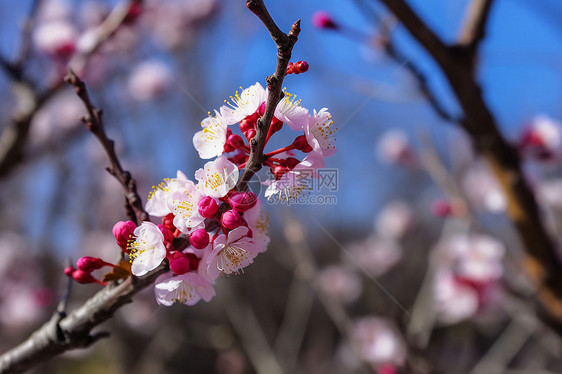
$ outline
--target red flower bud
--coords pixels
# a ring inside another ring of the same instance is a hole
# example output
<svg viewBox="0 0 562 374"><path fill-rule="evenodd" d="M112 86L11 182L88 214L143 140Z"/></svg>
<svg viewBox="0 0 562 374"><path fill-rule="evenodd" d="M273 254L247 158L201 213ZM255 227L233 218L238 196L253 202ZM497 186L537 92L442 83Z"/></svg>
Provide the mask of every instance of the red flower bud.
<svg viewBox="0 0 562 374"><path fill-rule="evenodd" d="M95 270L99 269L105 266L114 266L111 264L109 264L102 260L103 259L88 256L84 256L77 260L77 261L76 265L78 269L87 272L91 272Z"/></svg>
<svg viewBox="0 0 562 374"><path fill-rule="evenodd" d="M290 171L288 167L281 165L279 165L274 168L273 173L276 180L282 179L280 178L289 171Z"/></svg>
<svg viewBox="0 0 562 374"><path fill-rule="evenodd" d="M213 198L209 196L205 196L199 201L198 206L198 211L201 216L205 218L214 218L219 208L217 203Z"/></svg>
<svg viewBox="0 0 562 374"><path fill-rule="evenodd" d="M248 141L250 141L256 134L256 130L252 129L249 129L248 131L244 133L244 134Z"/></svg>
<svg viewBox="0 0 562 374"><path fill-rule="evenodd" d="M126 252L127 244L133 233L136 228L136 224L131 221L118 221L114 226L112 230L113 235L116 239L117 243L122 249L122 250Z"/></svg>
<svg viewBox="0 0 562 374"><path fill-rule="evenodd" d="M245 145L243 140L240 136L236 134L233 134L229 136L227 142L233 150L235 149L239 149L243 147Z"/></svg>
<svg viewBox="0 0 562 374"><path fill-rule="evenodd" d="M288 158L284 160L284 164L291 170L297 165L301 162L297 159L292 157L288 157Z"/></svg>
<svg viewBox="0 0 562 374"><path fill-rule="evenodd" d="M76 270L71 266L67 266L69 267L65 267L64 272L65 275L69 277L71 277L73 272Z"/></svg>
<svg viewBox="0 0 562 374"><path fill-rule="evenodd" d="M246 192L234 193L229 197L228 201L232 208L239 212L243 212L255 206L257 200L257 196L252 192L248 191Z"/></svg>
<svg viewBox="0 0 562 374"><path fill-rule="evenodd" d="M203 249L207 247L209 243L209 235L206 231L205 229L198 229L196 230L190 234L189 241L192 246L196 249Z"/></svg>
<svg viewBox="0 0 562 374"><path fill-rule="evenodd" d="M283 122L278 119L275 117L274 117L271 123L269 131L272 134L282 129L283 123Z"/></svg>
<svg viewBox="0 0 562 374"><path fill-rule="evenodd" d="M190 262L188 257L184 254L180 252L175 252L171 259L170 260L170 269L175 273L173 274L179 275L184 274L188 272L190 267Z"/></svg>
<svg viewBox="0 0 562 374"><path fill-rule="evenodd" d="M77 282L82 284L97 283L105 286L105 284L92 276L90 272L85 271L81 270L74 270L71 275L73 279Z"/></svg>
<svg viewBox="0 0 562 374"><path fill-rule="evenodd" d="M162 233L164 237L164 244L168 250L171 246L173 241L174 235L173 236L173 231L165 227L164 225L160 224L158 227Z"/></svg>
<svg viewBox="0 0 562 374"><path fill-rule="evenodd" d="M253 118L253 116L248 116L239 122L239 127L242 132L242 133L246 133L248 130L256 128L255 127L256 123L256 119Z"/></svg>
<svg viewBox="0 0 562 374"><path fill-rule="evenodd" d="M298 150L302 151L306 153L311 152L312 148L308 143L305 136L303 135L299 135L301 136L296 137L293 143L293 146Z"/></svg>
<svg viewBox="0 0 562 374"><path fill-rule="evenodd" d="M224 212L221 218L221 223L224 228L229 229L234 229L240 226L242 222L242 220L240 214L235 210L234 209Z"/></svg>
<svg viewBox="0 0 562 374"><path fill-rule="evenodd" d="M174 216L173 213L169 213L169 214L162 218L162 225L173 232L174 230L175 232L176 228L173 223Z"/></svg>
<svg viewBox="0 0 562 374"><path fill-rule="evenodd" d="M336 29L339 27L338 25L333 19L330 14L325 11L320 10L313 14L312 18L312 22L315 27L322 29Z"/></svg>

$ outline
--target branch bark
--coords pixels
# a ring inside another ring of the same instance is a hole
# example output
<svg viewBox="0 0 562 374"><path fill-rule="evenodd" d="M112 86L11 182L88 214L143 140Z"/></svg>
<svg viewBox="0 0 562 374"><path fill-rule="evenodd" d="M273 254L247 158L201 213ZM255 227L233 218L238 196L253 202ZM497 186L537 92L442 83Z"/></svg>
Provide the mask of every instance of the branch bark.
<svg viewBox="0 0 562 374"><path fill-rule="evenodd" d="M446 46L423 22L404 0L380 0L392 12L411 34L432 56L444 73L464 113L464 117L461 123L472 139L477 151L489 164L500 184L508 202L507 214L517 230L525 251L524 265L537 288L540 306L551 326L562 336L562 264L556 253L556 249L543 223L539 208L534 196L524 177L521 166L521 161L517 152L501 135L494 117L482 97L480 87L474 75L473 60L470 54L459 53L459 48ZM474 3L471 11L479 16L472 15L465 26L465 31L460 35L472 35L460 38L475 43L474 51L484 35L485 21L488 17L491 1L480 3L479 12L473 10L478 7Z"/></svg>
<svg viewBox="0 0 562 374"><path fill-rule="evenodd" d="M114 145L114 141L108 138L104 126L102 110L94 106L91 101L84 82L83 82L71 69L65 78L66 83L73 86L77 94L84 104L88 114L82 118L83 122L87 125L88 129L94 134L104 149L111 165L105 168L112 175L117 179L122 186L125 195L127 212L130 219L138 225L143 221L148 220L148 214L144 209L142 205L142 200L137 191L136 182L129 172L123 169L115 152Z"/></svg>
<svg viewBox="0 0 562 374"><path fill-rule="evenodd" d="M279 29L269 13L263 1L264 0L247 0L246 5L262 22L265 25L277 47L277 61L275 73L267 78L267 87L269 92L264 115L257 121L256 128L256 135L250 140L250 154L244 171L235 188L239 191L246 190L248 183L255 173L260 170L265 159L263 152L265 146L267 134L274 115L275 108L282 98L282 86L290 58L292 53L292 49L298 38L300 31L300 20L296 21L292 26L290 31L287 35Z"/></svg>

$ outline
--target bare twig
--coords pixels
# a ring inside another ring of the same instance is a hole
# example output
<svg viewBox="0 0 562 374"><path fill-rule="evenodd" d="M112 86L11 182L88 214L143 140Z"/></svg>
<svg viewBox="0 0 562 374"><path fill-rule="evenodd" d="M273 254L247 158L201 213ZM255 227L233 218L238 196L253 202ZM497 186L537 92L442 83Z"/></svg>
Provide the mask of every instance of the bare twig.
<svg viewBox="0 0 562 374"><path fill-rule="evenodd" d="M472 0L469 6L464 25L458 39L458 45L466 49L467 51L472 57L474 64L478 46L485 36L485 31L493 1L494 0Z"/></svg>
<svg viewBox="0 0 562 374"><path fill-rule="evenodd" d="M56 312L49 321L36 331L24 342L0 356L0 373L17 373L25 371L41 362L48 360L66 351L77 348L84 348L89 346L99 339L108 335L106 332L92 333L93 328L112 317L115 312L122 306L130 302L134 295L154 282L158 276L168 271L168 267L164 264L142 278L130 277L119 284L102 289L79 308L75 310L62 320ZM57 332L62 332L62 337Z"/></svg>
<svg viewBox="0 0 562 374"><path fill-rule="evenodd" d="M87 113L83 118L83 122L87 125L88 129L94 134L104 149L108 157L110 165L105 169L117 179L123 188L127 204L132 209L131 213L128 209L129 218L137 224L148 219L148 215L142 205L142 200L137 192L135 179L131 176L129 172L123 169L115 152L114 145L114 141L108 138L104 127L103 118L103 112L92 104L88 92L84 83L71 69L65 78L67 84L74 86L77 94L86 107Z"/></svg>
<svg viewBox="0 0 562 374"><path fill-rule="evenodd" d="M546 314L545 318L552 326L562 335L562 264L556 253L555 247L544 226L535 197L526 182L521 167L521 163L517 152L503 137L492 114L481 96L481 89L474 76L473 61L470 54L460 53L458 48L446 46L424 23L404 0L380 0L389 8L412 35L430 54L440 66L453 90L464 113L462 125L471 137L475 146L481 155L490 165L492 170L499 181L508 203L507 214L517 229L526 253L525 268L536 286L539 301Z"/></svg>
<svg viewBox="0 0 562 374"><path fill-rule="evenodd" d="M261 168L265 157L263 153L269 128L274 115L275 108L282 98L282 86L288 64L292 53L292 49L298 38L300 31L300 20L296 21L292 26L288 34L283 33L277 26L267 10L263 0L247 0L246 5L263 23L269 32L277 47L277 61L275 73L267 78L267 87L269 92L264 115L257 121L256 128L256 135L250 140L250 154L244 171L235 188L240 191L247 189L247 185L250 180Z"/></svg>

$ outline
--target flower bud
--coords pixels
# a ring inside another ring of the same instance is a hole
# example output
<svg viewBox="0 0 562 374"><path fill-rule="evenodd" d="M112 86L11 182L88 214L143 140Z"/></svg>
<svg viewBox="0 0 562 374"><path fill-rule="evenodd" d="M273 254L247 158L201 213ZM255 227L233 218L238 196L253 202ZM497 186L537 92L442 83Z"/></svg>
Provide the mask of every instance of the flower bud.
<svg viewBox="0 0 562 374"><path fill-rule="evenodd" d="M242 132L242 133L246 133L248 130L253 129L254 129L256 124L256 120L251 117L253 116L248 116L239 122L239 127Z"/></svg>
<svg viewBox="0 0 562 374"><path fill-rule="evenodd" d="M136 228L136 224L131 221L118 221L114 226L112 230L113 235L116 239L117 243L122 249L122 250L126 252L127 244L133 233Z"/></svg>
<svg viewBox="0 0 562 374"><path fill-rule="evenodd" d="M173 231L170 230L163 225L161 223L158 227L162 233L164 237L164 244L168 250L171 246L173 241L174 236L173 235Z"/></svg>
<svg viewBox="0 0 562 374"><path fill-rule="evenodd" d="M256 122L258 118L264 115L266 107L266 103L265 101L258 107L256 120Z"/></svg>
<svg viewBox="0 0 562 374"><path fill-rule="evenodd" d="M218 211L218 207L219 208L217 203L213 198L209 196L205 196L199 201L198 206L198 211L201 216L205 218L214 218L214 217Z"/></svg>
<svg viewBox="0 0 562 374"><path fill-rule="evenodd" d="M67 266L69 267L65 267L64 272L65 275L69 277L71 277L73 272L76 270L71 266Z"/></svg>
<svg viewBox="0 0 562 374"><path fill-rule="evenodd" d="M299 135L301 136L296 137L293 143L293 144L296 149L301 151L307 153L312 151L312 148L308 143L305 136L303 135Z"/></svg>
<svg viewBox="0 0 562 374"><path fill-rule="evenodd" d="M229 136L227 142L233 150L236 149L242 148L245 145L243 140L240 136L236 134L233 134Z"/></svg>
<svg viewBox="0 0 562 374"><path fill-rule="evenodd" d="M297 61L293 66L294 75L295 74L299 74L308 71L309 67L308 63L305 61Z"/></svg>
<svg viewBox="0 0 562 374"><path fill-rule="evenodd" d="M292 157L288 157L288 158L284 160L285 162L285 164L290 170L295 169L293 168L301 162L297 159Z"/></svg>
<svg viewBox="0 0 562 374"><path fill-rule="evenodd" d="M162 225L169 230L171 230L173 233L176 229L176 228L173 223L174 218L174 214L173 213L169 213L169 214L162 218Z"/></svg>
<svg viewBox="0 0 562 374"><path fill-rule="evenodd" d="M256 130L252 129L250 129L246 132L244 134L248 141L250 141L256 134Z"/></svg>
<svg viewBox="0 0 562 374"><path fill-rule="evenodd" d="M190 267L190 262L188 257L184 254L180 252L175 252L171 259L170 260L170 269L175 273L173 274L179 275L184 274L188 272Z"/></svg>
<svg viewBox="0 0 562 374"><path fill-rule="evenodd" d="M244 212L249 209L255 206L257 200L257 196L252 192L248 191L246 192L234 193L229 197L228 201L232 208L239 212Z"/></svg>
<svg viewBox="0 0 562 374"><path fill-rule="evenodd" d="M224 228L229 229L234 229L240 226L242 222L242 220L240 214L235 210L234 209L224 212L221 218L221 223Z"/></svg>
<svg viewBox="0 0 562 374"><path fill-rule="evenodd" d="M71 275L73 279L77 282L82 284L97 283L102 285L106 285L92 276L90 272L85 271L81 270L74 270Z"/></svg>
<svg viewBox="0 0 562 374"><path fill-rule="evenodd" d="M189 260L189 270L196 271L198 270L198 266L200 262L200 259L193 253L187 253L185 254Z"/></svg>
<svg viewBox="0 0 562 374"><path fill-rule="evenodd" d="M206 231L205 229L197 229L190 234L189 239L190 244L196 249L203 249L207 247L209 243L209 235Z"/></svg>
<svg viewBox="0 0 562 374"><path fill-rule="evenodd" d="M269 131L272 134L282 129L283 123L283 122L278 119L275 117L274 117L271 123Z"/></svg>
<svg viewBox="0 0 562 374"><path fill-rule="evenodd" d="M339 28L338 24L334 21L330 14L325 11L320 10L320 11L315 12L312 17L312 22L314 26L320 29L332 29L334 30Z"/></svg>
<svg viewBox="0 0 562 374"><path fill-rule="evenodd" d="M109 264L102 260L103 259L88 256L84 256L77 260L77 261L76 265L78 269L87 272L91 272L95 270L99 269L107 265L107 266L111 265Z"/></svg>
<svg viewBox="0 0 562 374"><path fill-rule="evenodd" d="M431 205L431 210L433 214L434 215L438 217L443 217L450 216L453 212L453 208L451 204L447 201L443 200L435 200Z"/></svg>
<svg viewBox="0 0 562 374"><path fill-rule="evenodd" d="M273 173L276 180L277 180L281 179L283 175L290 171L288 167L282 165L278 165L273 169Z"/></svg>
<svg viewBox="0 0 562 374"><path fill-rule="evenodd" d="M248 155L243 153L238 153L232 157L228 158L228 160L237 165L240 165L248 161Z"/></svg>

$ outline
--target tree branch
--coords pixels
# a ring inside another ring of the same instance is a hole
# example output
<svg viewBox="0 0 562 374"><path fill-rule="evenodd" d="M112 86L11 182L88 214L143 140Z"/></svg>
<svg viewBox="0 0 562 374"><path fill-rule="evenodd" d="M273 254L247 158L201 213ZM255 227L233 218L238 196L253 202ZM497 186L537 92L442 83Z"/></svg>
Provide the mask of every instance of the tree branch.
<svg viewBox="0 0 562 374"><path fill-rule="evenodd" d="M493 0L472 0L469 6L468 12L467 12L463 27L458 38L458 45L466 48L468 52L474 60L479 44L485 37L485 30L488 20L491 8L492 8Z"/></svg>
<svg viewBox="0 0 562 374"><path fill-rule="evenodd" d="M61 318L57 311L50 320L37 330L24 342L0 356L0 374L24 372L41 362L48 360L68 350L87 347L101 338L108 336L107 332L92 333L93 328L112 317L119 308L130 302L134 295L154 282L158 276L168 271L167 265L163 264L142 278L131 276L121 283L108 286L100 291L69 315Z"/></svg>
<svg viewBox="0 0 562 374"><path fill-rule="evenodd" d="M538 205L532 192L525 180L521 167L521 163L518 153L503 137L499 131L496 121L482 97L480 85L475 80L472 60L465 55L459 55L457 49L447 47L423 22L403 0L379 0L391 10L412 35L431 55L443 71L456 96L465 116L462 122L463 127L471 137L475 146L481 155L490 165L499 182L508 202L507 214L517 230L523 245L526 255L524 263L526 269L537 288L539 302L551 325L560 335L562 324L562 264L556 253L556 249L542 221Z"/></svg>
<svg viewBox="0 0 562 374"><path fill-rule="evenodd" d="M73 85L78 96L83 102L88 113L82 119L88 128L96 137L104 149L108 157L110 165L105 169L117 179L123 188L127 204L132 209L132 213L129 218L137 224L142 222L148 220L148 214L144 209L142 205L142 200L138 194L135 180L128 171L124 171L115 152L114 141L108 138L104 127L102 110L94 106L91 101L85 84L71 69L65 78L66 84ZM129 209L126 210L131 213Z"/></svg>
<svg viewBox="0 0 562 374"><path fill-rule="evenodd" d="M237 191L246 190L248 183L254 174L261 169L264 158L263 150L265 146L267 134L274 115L275 108L282 98L282 86L288 64L291 57L292 49L298 38L300 31L300 20L296 21L292 26L289 34L284 34L277 26L267 10L263 0L247 0L246 5L262 22L269 32L277 47L277 61L275 73L267 78L268 97L264 114L257 122L256 127L256 135L250 140L250 153L246 166L242 175L236 186Z"/></svg>

